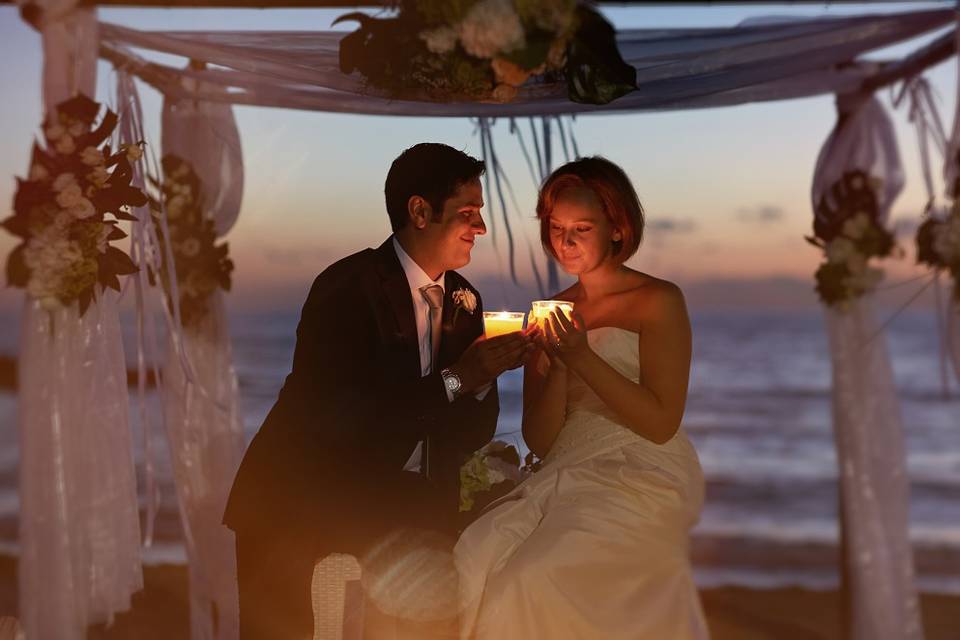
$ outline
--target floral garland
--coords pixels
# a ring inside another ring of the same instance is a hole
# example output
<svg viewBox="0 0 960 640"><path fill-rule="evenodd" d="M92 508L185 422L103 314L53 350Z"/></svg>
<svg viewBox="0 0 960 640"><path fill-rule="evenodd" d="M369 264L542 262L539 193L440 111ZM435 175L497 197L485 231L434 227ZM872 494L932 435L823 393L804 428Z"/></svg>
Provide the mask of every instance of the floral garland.
<svg viewBox="0 0 960 640"><path fill-rule="evenodd" d="M882 270L868 266L870 258L883 258L893 254L896 248L894 235L881 224L874 186L877 181L858 169L845 173L831 188L829 201L825 194L816 207L814 219L814 237L806 237L807 241L823 250L826 260L816 271L816 290L821 300L827 305L846 310L852 300L875 288L884 275Z"/></svg>
<svg viewBox="0 0 960 640"><path fill-rule="evenodd" d="M132 164L142 157L141 144L125 145L112 154L109 144L101 148L116 127L119 118L108 109L95 127L102 105L81 94L57 105L43 125L45 148L34 142L29 179L19 179L14 201L14 214L2 223L5 230L24 240L8 256L6 271L8 285L26 289L28 296L39 301L44 309L51 310L78 302L81 317L96 297L96 284L120 291L119 276L135 273L138 269L127 253L109 244L127 236L116 224L121 220L136 221L127 209L147 204L146 194L131 185L133 175ZM105 219L110 213L116 220Z"/></svg>
<svg viewBox="0 0 960 640"><path fill-rule="evenodd" d="M189 163L176 155L168 154L161 159L165 179L162 184L154 182L165 205L171 250L175 264L181 319L184 326L196 326L209 314L209 296L219 288L229 292L231 285L231 276L234 266L228 255L228 243L217 245L214 221L206 215L199 177ZM171 292L168 279L166 240L157 213L154 220L164 266L162 278L168 298ZM159 206L154 206L155 211L159 212Z"/></svg>
<svg viewBox="0 0 960 640"><path fill-rule="evenodd" d="M956 197L950 210L942 217L931 215L921 224L916 233L917 255L917 263L927 265L936 270L947 270L954 280L954 299L960 304L960 176L958 176L952 192ZM954 161L960 165L960 151Z"/></svg>
<svg viewBox="0 0 960 640"><path fill-rule="evenodd" d="M361 28L340 40L340 70L347 75L357 69L371 86L396 97L442 101L463 100L490 100L507 103L516 97L519 87L534 77L550 83L565 77L569 99L579 103L605 104L636 89L635 69L623 60L617 49L614 29L598 12L573 0L400 0L396 17L376 18L357 12L343 15L334 22L358 21Z"/></svg>

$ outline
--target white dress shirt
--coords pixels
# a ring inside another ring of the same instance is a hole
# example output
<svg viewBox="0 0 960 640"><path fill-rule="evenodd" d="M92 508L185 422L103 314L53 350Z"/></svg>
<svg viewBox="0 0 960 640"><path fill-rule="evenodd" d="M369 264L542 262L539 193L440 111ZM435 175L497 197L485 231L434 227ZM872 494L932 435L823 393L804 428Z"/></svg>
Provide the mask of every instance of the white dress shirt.
<svg viewBox="0 0 960 640"><path fill-rule="evenodd" d="M432 372L432 357L429 335L431 328L429 313L430 309L429 304L420 290L423 286L438 285L443 289L445 273L441 273L437 280L432 280L423 270L404 250L395 236L392 236L392 244L406 276L411 293L418 336L421 370L421 376L425 376ZM405 465L405 470L414 471L419 470L422 447L421 442ZM475 396L478 401L483 400L493 384L489 383L479 389ZM455 396L443 385L449 402L453 402ZM436 340L440 341L440 336L436 336Z"/></svg>
<svg viewBox="0 0 960 640"><path fill-rule="evenodd" d="M425 376L433 371L430 338L431 325L430 320L430 308L426 299L419 289L433 284L444 288L444 273L441 274L437 280L432 280L423 270L404 250L394 235L392 240L395 251L403 268L410 288L418 336L421 370L421 375ZM440 336L435 336L439 346Z"/></svg>

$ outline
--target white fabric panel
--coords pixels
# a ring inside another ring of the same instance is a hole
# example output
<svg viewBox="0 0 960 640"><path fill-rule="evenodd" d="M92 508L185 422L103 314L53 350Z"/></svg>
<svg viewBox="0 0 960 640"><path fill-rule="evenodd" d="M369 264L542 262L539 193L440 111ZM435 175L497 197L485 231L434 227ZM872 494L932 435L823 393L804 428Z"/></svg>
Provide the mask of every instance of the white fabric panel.
<svg viewBox="0 0 960 640"><path fill-rule="evenodd" d="M342 75L338 68L338 45L342 32L143 32L111 24L101 24L104 54L125 65L163 92L175 96L254 105L357 113L427 116L516 116L603 111L607 112L707 107L852 90L858 68L846 66L860 54L948 25L954 17L952 9L880 15L786 20L718 29L680 29L626 30L617 35L622 56L637 68L638 89L606 106L569 103L563 85L545 84L524 87L515 101L508 103L441 103L393 99L366 86L360 74ZM199 72L146 63L134 56L130 48L140 48L202 60L222 68ZM178 79L191 76L230 90L228 94L203 89L189 90Z"/></svg>
<svg viewBox="0 0 960 640"><path fill-rule="evenodd" d="M824 309L831 350L833 423L840 477L842 524L846 552L845 563L850 588L853 640L921 640L923 633L914 579L913 557L909 537L909 485L900 408L884 332L875 317L871 294L852 302L848 310ZM840 122L823 147L817 163L812 192L814 205L845 172L857 169L884 181L875 189L882 219L886 219L893 201L904 183L892 124L876 97L841 98Z"/></svg>
<svg viewBox="0 0 960 640"><path fill-rule="evenodd" d="M189 565L191 640L233 640L239 636L239 617L234 533L221 523L228 495L244 449L237 378L234 370L223 295L218 291L211 296L209 314L198 326L183 329L181 345L192 367L189 377L178 356L176 345L169 343L164 374L164 398L166 425L181 517L188 534L185 539Z"/></svg>
<svg viewBox="0 0 960 640"><path fill-rule="evenodd" d="M115 292L107 289L80 319L76 305L50 313L41 309L36 301L25 302L21 336L19 409L20 453L20 615L27 638L38 640L83 640L88 624L111 621L115 612L129 609L132 594L142 588L138 508L129 416L126 371Z"/></svg>
<svg viewBox="0 0 960 640"><path fill-rule="evenodd" d="M115 293L108 289L79 317L77 304L49 313L40 309L37 302L27 299L23 310L19 365L20 515L21 556L18 569L20 612L26 637L36 640L81 640L89 624L112 621L115 613L129 608L132 594L142 588L138 505L129 418L126 368ZM44 51L43 96L47 111L79 92L95 97L98 22L93 8L71 10L76 1L52 0L42 4L50 11L39 18Z"/></svg>
<svg viewBox="0 0 960 640"><path fill-rule="evenodd" d="M220 523L227 497L245 447L239 405L239 394L222 294L216 290L209 300L209 315L196 326L182 328L179 341L168 340L164 387L165 419L181 516L186 532L186 548L189 560L191 635L192 640L232 640L239 635L239 620L234 533ZM198 174L206 214L214 220L219 237L228 232L239 215L243 186L243 164L239 134L231 105L221 102L200 102L165 97L162 115L162 154L175 154L190 163ZM179 80L187 87L195 87L199 81L185 76ZM211 91L224 91L214 85Z"/></svg>
<svg viewBox="0 0 960 640"><path fill-rule="evenodd" d="M882 184L876 194L881 222L885 222L895 199L904 186L904 176L892 122L878 100L872 96L842 96L838 98L841 122L827 139L818 158L812 188L812 202L815 207L824 194L829 194L831 188L847 172L858 169L870 176L881 180Z"/></svg>
<svg viewBox="0 0 960 640"><path fill-rule="evenodd" d="M243 194L244 171L240 137L232 107L224 102L182 100L166 95L163 105L162 118L162 149L164 154L173 153L190 162L200 179L207 213L214 220L218 236L224 236L232 227L238 218ZM193 77L185 76L179 79L187 91L225 91L219 86L200 82Z"/></svg>

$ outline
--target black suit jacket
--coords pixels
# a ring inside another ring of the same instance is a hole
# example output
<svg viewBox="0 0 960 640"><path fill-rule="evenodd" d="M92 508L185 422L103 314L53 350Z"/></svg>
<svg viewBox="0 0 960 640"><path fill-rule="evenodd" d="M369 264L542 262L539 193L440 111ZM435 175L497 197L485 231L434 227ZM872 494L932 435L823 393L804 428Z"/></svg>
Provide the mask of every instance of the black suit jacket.
<svg viewBox="0 0 960 640"><path fill-rule="evenodd" d="M499 410L496 384L481 402L469 394L450 403L438 371L454 362L483 331L481 298L464 278L452 270L446 273L439 362L430 375L421 378L419 346L410 288L390 238L375 250L367 249L336 262L317 277L301 312L293 365L276 402L245 453L229 498L223 522L237 532L305 542L320 555L335 551L359 555L391 531L409 526L453 532L458 508L459 468L464 460L493 437ZM430 480L402 469L419 441L430 435ZM479 300L475 312L456 311L451 296L459 288L473 290Z"/></svg>

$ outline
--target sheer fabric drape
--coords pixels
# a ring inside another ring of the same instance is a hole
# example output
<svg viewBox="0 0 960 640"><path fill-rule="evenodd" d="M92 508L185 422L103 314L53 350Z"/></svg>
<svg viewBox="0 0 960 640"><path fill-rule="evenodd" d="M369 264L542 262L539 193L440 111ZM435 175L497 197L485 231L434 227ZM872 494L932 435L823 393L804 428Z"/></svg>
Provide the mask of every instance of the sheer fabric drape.
<svg viewBox="0 0 960 640"><path fill-rule="evenodd" d="M76 304L49 313L27 298L23 309L19 364L18 428L20 437L20 535L21 555L19 564L20 614L26 636L34 640L67 640L84 638L88 624L111 621L116 613L129 608L132 594L142 587L138 506L129 419L126 370L115 292L103 291L81 319ZM76 2L58 0L38 3L43 12L38 21L44 49L43 95L46 111L79 92L94 97L99 26L93 8L75 8Z"/></svg>
<svg viewBox="0 0 960 640"><path fill-rule="evenodd" d="M193 640L232 639L239 635L236 565L233 533L220 523L226 502L244 447L237 378L233 363L228 323L222 294L219 290L210 295L208 315L196 324L184 326L179 340L169 340L165 368L165 416L181 516L185 527L190 579L191 636ZM219 237L230 229L239 215L243 184L243 168L238 129L230 106L222 103L184 101L168 98L164 100L162 122L162 152L175 154L190 163L199 177L206 215L213 219Z"/></svg>
<svg viewBox="0 0 960 640"><path fill-rule="evenodd" d="M850 590L853 640L914 640L924 637L914 582L914 567L909 535L909 488L901 413L885 336L874 312L870 293L852 302L848 309L824 308L831 352L833 423L840 479L842 533L845 545L844 562ZM822 149L815 172L812 192L814 205L845 172L858 169L879 180L875 187L881 218L886 221L893 202L904 182L892 124L877 99L859 96L839 98L840 121Z"/></svg>

